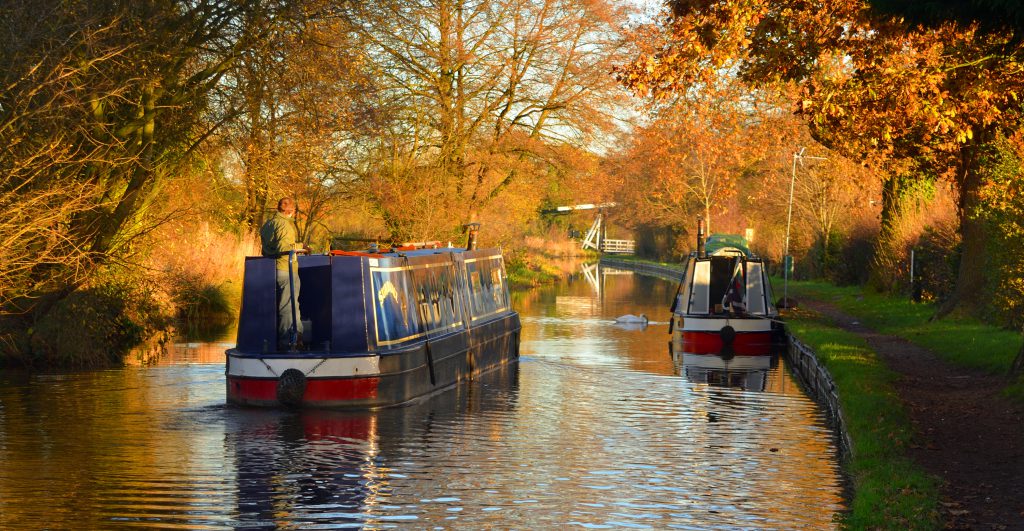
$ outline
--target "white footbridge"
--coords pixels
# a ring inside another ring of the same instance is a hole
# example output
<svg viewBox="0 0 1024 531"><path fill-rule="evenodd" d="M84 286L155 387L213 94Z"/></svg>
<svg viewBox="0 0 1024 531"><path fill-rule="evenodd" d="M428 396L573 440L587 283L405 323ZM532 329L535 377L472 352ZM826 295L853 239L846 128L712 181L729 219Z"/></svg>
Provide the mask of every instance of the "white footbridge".
<svg viewBox="0 0 1024 531"><path fill-rule="evenodd" d="M605 235L604 209L616 207L618 203L612 202L596 204L583 204L567 206L561 206L543 211L543 213L566 214L576 211L591 210L597 210L597 214L593 223L581 243L584 249L591 249L608 254L635 254L635 240L607 239Z"/></svg>

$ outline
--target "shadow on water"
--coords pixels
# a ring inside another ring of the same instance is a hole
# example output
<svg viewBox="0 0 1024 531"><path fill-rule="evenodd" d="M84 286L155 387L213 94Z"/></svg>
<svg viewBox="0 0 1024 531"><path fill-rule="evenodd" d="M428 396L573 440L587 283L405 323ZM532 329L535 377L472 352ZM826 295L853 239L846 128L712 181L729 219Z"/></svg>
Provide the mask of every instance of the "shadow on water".
<svg viewBox="0 0 1024 531"><path fill-rule="evenodd" d="M196 342L217 342L229 340L234 342L238 324L237 318L233 315L219 313L209 315L178 319L176 326L176 336L179 341Z"/></svg>

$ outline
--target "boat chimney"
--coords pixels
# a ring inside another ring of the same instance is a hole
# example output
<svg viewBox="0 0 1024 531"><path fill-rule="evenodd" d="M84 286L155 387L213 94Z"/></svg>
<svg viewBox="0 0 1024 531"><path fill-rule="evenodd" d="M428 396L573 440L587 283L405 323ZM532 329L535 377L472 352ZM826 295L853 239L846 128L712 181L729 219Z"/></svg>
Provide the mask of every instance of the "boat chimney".
<svg viewBox="0 0 1024 531"><path fill-rule="evenodd" d="M467 237L466 250L477 250L477 235L481 224L477 222L473 222L463 225L464 231L467 231Z"/></svg>
<svg viewBox="0 0 1024 531"><path fill-rule="evenodd" d="M703 217L698 217L697 234L697 257L702 258L706 257L705 248L704 222Z"/></svg>

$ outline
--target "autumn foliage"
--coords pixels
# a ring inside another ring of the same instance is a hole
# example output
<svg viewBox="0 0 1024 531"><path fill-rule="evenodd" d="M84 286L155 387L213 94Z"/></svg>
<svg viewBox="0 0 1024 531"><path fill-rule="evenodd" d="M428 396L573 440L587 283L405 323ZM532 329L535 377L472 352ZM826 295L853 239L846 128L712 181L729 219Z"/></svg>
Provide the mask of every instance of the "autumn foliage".
<svg viewBox="0 0 1024 531"><path fill-rule="evenodd" d="M674 1L666 24L653 32L638 60L620 70L620 78L635 90L663 99L695 88L724 68L757 87L793 82L800 88L792 99L792 109L806 118L815 138L830 148L856 161L870 160L883 170L881 179L947 180L957 189L963 251L956 291L947 308L959 303L979 307L984 280L983 261L975 259L985 254L986 235L979 220L983 174L979 157L998 135L1013 133L1021 123L1020 95L1024 89L1024 45L1013 31L984 32L979 24L949 21L927 26L910 24L897 16L877 12L863 0L842 0L825 3L762 0L747 2ZM899 193L885 205L891 210L899 207ZM899 174L909 164L913 170Z"/></svg>

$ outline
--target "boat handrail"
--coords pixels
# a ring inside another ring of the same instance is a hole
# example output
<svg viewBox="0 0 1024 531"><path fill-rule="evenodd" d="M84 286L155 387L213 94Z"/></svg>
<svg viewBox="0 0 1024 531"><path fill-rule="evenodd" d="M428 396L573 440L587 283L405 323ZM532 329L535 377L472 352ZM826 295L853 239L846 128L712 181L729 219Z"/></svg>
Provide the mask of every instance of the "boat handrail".
<svg viewBox="0 0 1024 531"><path fill-rule="evenodd" d="M370 253L362 251L351 251L335 250L331 250L329 253L330 256L359 256L375 258L385 258L387 257L380 253Z"/></svg>

